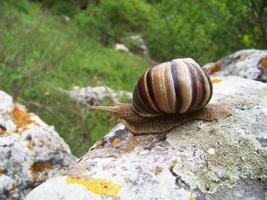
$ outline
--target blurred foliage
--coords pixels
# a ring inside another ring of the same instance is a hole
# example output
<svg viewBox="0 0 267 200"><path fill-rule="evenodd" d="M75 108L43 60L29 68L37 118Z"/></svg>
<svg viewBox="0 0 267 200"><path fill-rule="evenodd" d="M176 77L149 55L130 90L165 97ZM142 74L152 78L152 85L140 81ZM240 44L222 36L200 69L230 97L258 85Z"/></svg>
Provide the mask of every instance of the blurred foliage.
<svg viewBox="0 0 267 200"><path fill-rule="evenodd" d="M159 61L168 60L174 58L191 56L203 64L207 62L213 61L231 52L244 48L267 48L267 0L223 0L219 1L215 0L188 1L178 0L71 0L30 0L33 2L38 2L47 10L57 14L73 18L75 22L83 33L106 46L111 46L116 42L121 42L125 37L135 34L139 34L145 37L153 59ZM28 11L20 5L25 1L16 1L12 0L21 10Z"/></svg>
<svg viewBox="0 0 267 200"><path fill-rule="evenodd" d="M98 5L90 5L86 11L80 13L76 18L78 24L88 35L97 39L107 46L110 42L119 41L121 37L126 36L133 33L141 33L145 31L149 27L152 22L152 17L155 10L153 7L147 4L142 0L106 0L108 1L103 1Z"/></svg>
<svg viewBox="0 0 267 200"><path fill-rule="evenodd" d="M77 23L87 35L96 38L105 45L120 41L126 36L134 33L144 35L147 42L153 59L160 61L166 60L178 57L192 57L202 63L209 62L229 53L244 48L267 48L267 4L265 0L224 0L220 1L214 0L189 1L175 0L170 1L166 0L104 0L97 4L89 5L86 11L80 12L76 17Z"/></svg>
<svg viewBox="0 0 267 200"><path fill-rule="evenodd" d="M153 57L162 60L167 60L176 57L186 57L191 56L203 64L217 59L234 51L244 48L267 48L267 24L264 25L265 35L260 31L261 27L257 14L251 2L255 2L256 6L262 9L260 17L263 23L267 23L267 2L264 0L252 1L254 0L223 0L219 1L215 0L188 1L174 0L170 1L165 0L153 2L158 12L154 20L158 23L152 23L151 29L144 33Z"/></svg>
<svg viewBox="0 0 267 200"><path fill-rule="evenodd" d="M74 2L76 1L70 0L30 0L33 2L37 2L41 4L43 9L46 10L48 10L55 14L61 14L69 16L74 16L77 12L79 9L79 5Z"/></svg>
<svg viewBox="0 0 267 200"><path fill-rule="evenodd" d="M53 125L60 134L70 145L75 155L81 155L86 152L91 145L115 124L109 121L110 115L100 111L90 112L64 94L60 88L69 89L74 86L81 86L96 85L95 78L102 80L112 88L132 91L138 77L152 62L138 56L119 52L113 49L116 42L125 42L131 35L141 35L145 39L153 60L162 61L180 57L192 57L202 64L214 61L234 51L244 48L267 48L267 0L223 0L219 1L213 0L188 1L176 0L76 0L0 0L0 89L9 93L17 100L29 107L30 111L37 113L47 123ZM131 49L140 50L135 42L127 41Z"/></svg>

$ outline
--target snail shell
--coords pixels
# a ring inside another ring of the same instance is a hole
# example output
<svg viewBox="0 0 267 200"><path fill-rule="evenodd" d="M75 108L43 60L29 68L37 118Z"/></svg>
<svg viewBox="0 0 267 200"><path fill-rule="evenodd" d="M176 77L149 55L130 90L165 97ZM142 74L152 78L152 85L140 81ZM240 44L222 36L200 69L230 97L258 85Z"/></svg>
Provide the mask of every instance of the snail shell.
<svg viewBox="0 0 267 200"><path fill-rule="evenodd" d="M202 69L199 64L190 58L185 58L183 59L177 59L157 65L148 69L140 78L134 90L133 97L133 103L134 109L140 116L149 116L165 114L181 114L194 112L204 107L211 99L213 87L209 78Z"/></svg>

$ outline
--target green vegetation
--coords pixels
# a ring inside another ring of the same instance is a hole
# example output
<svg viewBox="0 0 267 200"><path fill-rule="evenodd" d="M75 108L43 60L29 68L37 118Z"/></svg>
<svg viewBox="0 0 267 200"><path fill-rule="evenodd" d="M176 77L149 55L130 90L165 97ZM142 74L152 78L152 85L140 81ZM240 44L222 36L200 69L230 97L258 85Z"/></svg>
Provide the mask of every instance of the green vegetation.
<svg viewBox="0 0 267 200"><path fill-rule="evenodd" d="M192 57L203 64L217 59L234 51L244 48L267 48L267 4L266 0L220 0L185 1L179 0L103 0L98 4L89 4L87 10L80 12L76 15L76 21L83 31L89 36L93 37L106 46L117 41L123 41L124 36L135 32L144 36L154 60L161 61L168 60L177 57Z"/></svg>
<svg viewBox="0 0 267 200"><path fill-rule="evenodd" d="M107 45L115 41L120 41L120 39L129 34L136 33L141 33L147 30L147 28L151 25L153 18L155 9L148 4L147 4L142 0L110 0L106 1L102 1L100 5L93 5L85 11L78 14L76 18L78 24L86 34L96 39L106 45Z"/></svg>
<svg viewBox="0 0 267 200"><path fill-rule="evenodd" d="M213 0L192 1L172 0L82 0L78 1L66 0L55 1L51 0L2 0L0 4L0 89L9 93L18 101L26 105L30 111L36 113L49 124L54 125L56 129L71 147L74 154L79 156L86 152L90 146L115 124L109 121L110 115L100 111L90 112L61 92L58 88L69 89L76 85L80 86L97 85L95 79L104 80L105 84L115 89L122 89L132 91L138 77L152 62L142 57L114 51L113 48L116 42L124 42L126 37L132 35L142 35L147 43L153 60L160 61L181 57L193 57L202 64L213 61L231 52L244 48L267 48L267 3L263 0L238 0L234 1L226 0L219 1Z"/></svg>
<svg viewBox="0 0 267 200"><path fill-rule="evenodd" d="M116 89L132 90L136 80L139 75L148 65L148 61L136 56L132 56L125 53L120 53L104 46L84 35L84 33L80 32L74 22L66 22L62 16L56 16L43 12L38 5L26 2L19 4L2 3L1 7L0 26L0 89L5 91L27 106L31 112L35 112L45 121L49 124L54 125L56 129L70 146L76 155L81 155L88 150L91 145L111 128L115 124L110 122L110 115L101 111L90 112L82 106L78 105L71 99L60 91L59 93L59 88L68 89L76 85L82 86L97 85L95 78L102 80L108 85Z"/></svg>

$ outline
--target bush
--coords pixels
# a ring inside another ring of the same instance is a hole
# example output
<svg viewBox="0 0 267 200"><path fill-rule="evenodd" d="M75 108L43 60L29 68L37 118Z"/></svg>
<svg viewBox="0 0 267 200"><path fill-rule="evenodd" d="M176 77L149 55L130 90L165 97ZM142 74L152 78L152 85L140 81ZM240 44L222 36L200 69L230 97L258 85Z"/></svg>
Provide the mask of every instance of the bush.
<svg viewBox="0 0 267 200"><path fill-rule="evenodd" d="M200 2L176 0L170 1L166 0L156 1L152 1L158 12L154 17L151 29L147 29L145 33L145 37L153 57L158 60L167 60L179 57L186 57L191 56L203 64L207 62L214 61L231 52L244 48L267 48L267 35L264 36L264 29L267 34L267 27L261 22L266 21L267 15L267 6L266 1L262 0L257 1L241 0L234 1L228 0L217 1L215 0L205 0ZM255 10L251 2L255 3L259 10Z"/></svg>
<svg viewBox="0 0 267 200"><path fill-rule="evenodd" d="M79 4L78 6L75 2L77 1L69 0L30 0L34 2L38 2L42 5L43 9L46 9L55 14L62 15L66 15L70 17L73 17L79 9Z"/></svg>
<svg viewBox="0 0 267 200"><path fill-rule="evenodd" d="M104 0L98 5L89 5L86 11L80 13L76 18L77 22L82 29L91 37L96 38L104 44L107 45L112 42L120 40L120 38L132 33L141 33L149 27L151 26L153 13L155 12L154 8L141 0Z"/></svg>

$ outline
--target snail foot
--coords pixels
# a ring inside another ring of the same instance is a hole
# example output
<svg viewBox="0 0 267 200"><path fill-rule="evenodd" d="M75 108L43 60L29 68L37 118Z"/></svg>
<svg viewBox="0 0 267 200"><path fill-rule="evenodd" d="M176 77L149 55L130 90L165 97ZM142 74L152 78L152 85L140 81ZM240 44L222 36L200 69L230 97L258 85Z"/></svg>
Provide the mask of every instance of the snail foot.
<svg viewBox="0 0 267 200"><path fill-rule="evenodd" d="M210 121L223 119L230 116L233 113L229 109L221 105L215 104L209 104L200 110L195 112L182 115L167 115L159 116L152 118L153 117L147 118L142 118L142 120L131 122L123 119L119 119L119 121L125 125L133 134L134 135L151 134L155 134L166 133L174 128L179 126L187 122L198 120Z"/></svg>
<svg viewBox="0 0 267 200"><path fill-rule="evenodd" d="M209 104L202 109L194 114L193 112L192 118L200 120L210 121L223 119L228 117L232 115L232 111L224 106L216 104Z"/></svg>

